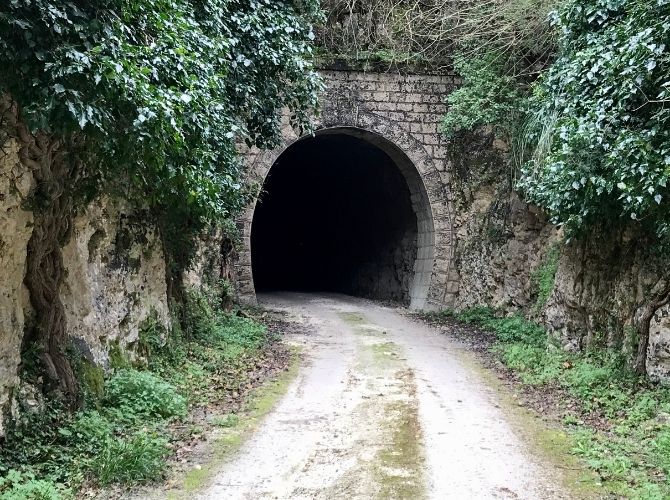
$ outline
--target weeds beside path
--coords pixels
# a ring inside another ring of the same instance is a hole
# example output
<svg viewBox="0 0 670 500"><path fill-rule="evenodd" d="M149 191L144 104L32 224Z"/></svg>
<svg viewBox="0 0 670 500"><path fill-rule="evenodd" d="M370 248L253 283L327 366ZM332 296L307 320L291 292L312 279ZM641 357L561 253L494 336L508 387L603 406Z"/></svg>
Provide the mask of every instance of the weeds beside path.
<svg viewBox="0 0 670 500"><path fill-rule="evenodd" d="M559 348L541 327L518 316L499 318L489 309L479 308L455 314L448 311L418 315L425 321L443 328L443 332L462 342L509 387L519 402L563 427L568 434L570 452L595 473L595 485L607 498L667 499L670 494L670 390L635 376L627 367L622 354L608 350L595 350L580 354L566 352Z"/></svg>
<svg viewBox="0 0 670 500"><path fill-rule="evenodd" d="M200 470L199 459L196 452L214 428L234 428L243 419L237 414L244 410L247 418L256 418L260 411L250 411L249 403L268 405L274 385L270 384L265 396L251 398L253 391L267 381L281 379L295 358L295 353L281 341L284 332L292 327L280 313L234 311L226 314L211 307L205 297L192 296L188 312L188 332L176 327L168 332L156 322L148 321L142 330L134 357L129 357L117 348L111 354L111 370L106 373L81 359L80 366L85 384L86 403L83 410L71 415L59 402L36 396L36 404L23 408L8 430L0 455L0 500L26 499L55 500L86 497L111 498L125 497L137 486L177 476L179 471Z"/></svg>

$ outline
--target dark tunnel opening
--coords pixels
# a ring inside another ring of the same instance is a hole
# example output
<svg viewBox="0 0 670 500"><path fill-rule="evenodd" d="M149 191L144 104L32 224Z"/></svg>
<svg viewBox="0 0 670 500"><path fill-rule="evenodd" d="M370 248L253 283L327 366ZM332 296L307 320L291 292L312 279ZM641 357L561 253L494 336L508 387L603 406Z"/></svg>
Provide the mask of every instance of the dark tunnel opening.
<svg viewBox="0 0 670 500"><path fill-rule="evenodd" d="M347 134L333 134L306 138L295 143L282 154L271 169L254 213L251 236L252 264L255 288L258 292L282 290L303 291L328 291L409 304L417 252L417 219L407 181L393 160L380 148L362 139Z"/></svg>

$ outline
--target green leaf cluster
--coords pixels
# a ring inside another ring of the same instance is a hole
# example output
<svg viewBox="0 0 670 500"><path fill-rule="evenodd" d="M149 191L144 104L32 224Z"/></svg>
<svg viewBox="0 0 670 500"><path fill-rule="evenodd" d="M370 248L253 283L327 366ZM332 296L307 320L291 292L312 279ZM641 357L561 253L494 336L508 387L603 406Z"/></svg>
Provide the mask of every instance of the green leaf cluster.
<svg viewBox="0 0 670 500"><path fill-rule="evenodd" d="M532 104L545 123L545 129L535 131L536 139L544 138L534 160L524 167L520 184L529 200L548 209L553 222L564 226L570 235L578 235L589 227L633 222L660 236L668 236L670 228L670 93L670 0L572 0L565 3L556 15L555 22L560 32L559 57L537 85Z"/></svg>
<svg viewBox="0 0 670 500"><path fill-rule="evenodd" d="M0 74L0 94L10 95L21 107L21 117L33 131L43 131L55 138L79 138L88 178L96 180L98 187L123 189L123 193L152 206L177 207L185 213L184 220L211 220L231 213L244 201L240 182L241 168L235 158L236 144L242 141L261 146L275 144L279 137L281 109L288 108L295 126L308 126L308 113L316 106L316 96L321 84L310 63L312 34L311 23L318 15L318 0L273 1L269 0L90 0L8 0L0 5L0 64L4 69Z"/></svg>
<svg viewBox="0 0 670 500"><path fill-rule="evenodd" d="M497 132L509 137L515 133L527 107L527 96L519 80L511 74L505 66L507 59L501 52L492 52L476 53L459 52L454 59L454 68L464 82L462 86L447 96L448 111L443 122L443 130L447 136L453 136L456 132L471 130L481 126L490 125L496 126Z"/></svg>
<svg viewBox="0 0 670 500"><path fill-rule="evenodd" d="M72 497L71 492L62 486L47 480L37 479L34 474L28 473L21 473L15 470L11 470L5 477L0 478L0 500L64 500Z"/></svg>
<svg viewBox="0 0 670 500"><path fill-rule="evenodd" d="M120 419L140 419L144 418L157 419L168 419L172 417L184 417L187 409L187 403L185 398L177 393L175 388L155 375L149 372L130 369L121 369L105 384L105 395L102 403L118 410Z"/></svg>

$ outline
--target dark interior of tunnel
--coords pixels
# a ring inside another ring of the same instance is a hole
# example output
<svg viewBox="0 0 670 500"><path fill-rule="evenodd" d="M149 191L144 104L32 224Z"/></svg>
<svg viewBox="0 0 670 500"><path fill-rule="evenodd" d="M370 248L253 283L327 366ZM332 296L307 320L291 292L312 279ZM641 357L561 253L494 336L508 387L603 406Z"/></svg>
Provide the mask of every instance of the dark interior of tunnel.
<svg viewBox="0 0 670 500"><path fill-rule="evenodd" d="M388 155L379 148L361 139L343 134L318 136L298 141L282 154L270 171L254 213L251 238L252 262L255 288L259 292L280 290L334 292L408 304L417 251L417 219L412 207L409 188L401 172Z"/></svg>

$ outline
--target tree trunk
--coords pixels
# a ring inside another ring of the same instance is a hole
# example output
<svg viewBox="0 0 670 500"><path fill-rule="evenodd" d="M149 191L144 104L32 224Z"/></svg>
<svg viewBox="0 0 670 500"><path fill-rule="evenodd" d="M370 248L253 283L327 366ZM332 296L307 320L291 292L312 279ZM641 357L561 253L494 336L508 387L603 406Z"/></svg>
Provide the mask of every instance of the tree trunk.
<svg viewBox="0 0 670 500"><path fill-rule="evenodd" d="M59 294L65 275L62 253L62 248L70 237L74 211L72 189L77 163L64 147L62 141L42 132L33 135L20 120L17 106L6 97L2 101L4 124L19 142L21 162L33 172L36 183L34 198L34 222L33 231L27 247L27 269L25 281L36 316L35 330L29 338L38 348L47 390L58 389L72 409L80 405L80 399L77 381L71 364L67 356L68 341L65 311Z"/></svg>
<svg viewBox="0 0 670 500"><path fill-rule="evenodd" d="M661 292L657 293L652 301L644 307L643 311L637 324L638 324L639 342L636 357L633 366L634 371L640 375L646 374L646 369L647 353L649 345L649 338L650 324L651 320L658 309L666 305L670 302L670 286L666 286Z"/></svg>

